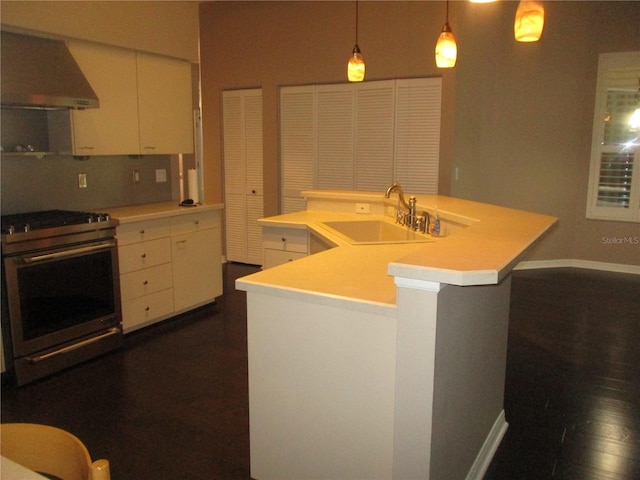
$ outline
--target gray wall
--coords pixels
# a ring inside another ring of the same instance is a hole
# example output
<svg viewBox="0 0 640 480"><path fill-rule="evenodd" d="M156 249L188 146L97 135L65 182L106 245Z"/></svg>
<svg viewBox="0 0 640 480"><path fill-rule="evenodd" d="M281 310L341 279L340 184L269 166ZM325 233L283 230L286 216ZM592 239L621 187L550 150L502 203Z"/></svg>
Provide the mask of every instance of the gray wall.
<svg viewBox="0 0 640 480"><path fill-rule="evenodd" d="M619 245L602 244L602 236L634 237L640 235L640 225L636 223L586 220L587 191L598 57L600 53L640 49L640 1L575 2L543 2L546 18L543 36L539 42L525 44L513 42L511 24L516 3L510 1L456 8L456 23L460 47L460 58L457 66L455 140L453 168L459 168L459 181L451 181L453 196L559 216L560 224L538 247L535 258L568 258L636 265L640 265L640 246L627 244Z"/></svg>
<svg viewBox="0 0 640 480"><path fill-rule="evenodd" d="M172 164L171 157L157 155L133 159L126 156L91 157L88 161L80 161L68 156L53 156L44 158L3 156L1 162L2 173L0 185L2 214L8 214L53 209L60 209L93 211L116 206L167 201L172 199ZM167 181L163 183L155 183L155 169L167 169ZM78 173L87 173L87 188L82 189L78 188ZM134 168L140 171L141 180L139 184L133 184L132 175Z"/></svg>

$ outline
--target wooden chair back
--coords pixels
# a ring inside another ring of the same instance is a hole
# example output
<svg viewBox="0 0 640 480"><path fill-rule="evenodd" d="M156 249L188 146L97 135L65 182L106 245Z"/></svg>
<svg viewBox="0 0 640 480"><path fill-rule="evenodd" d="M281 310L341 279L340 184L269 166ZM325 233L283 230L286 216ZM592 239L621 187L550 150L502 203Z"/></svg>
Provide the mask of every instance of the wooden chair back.
<svg viewBox="0 0 640 480"><path fill-rule="evenodd" d="M0 424L1 445L0 449L3 456L33 471L57 477L64 480L110 480L109 462L103 459L92 462L88 451L84 444L76 437L67 431L52 426L24 423Z"/></svg>

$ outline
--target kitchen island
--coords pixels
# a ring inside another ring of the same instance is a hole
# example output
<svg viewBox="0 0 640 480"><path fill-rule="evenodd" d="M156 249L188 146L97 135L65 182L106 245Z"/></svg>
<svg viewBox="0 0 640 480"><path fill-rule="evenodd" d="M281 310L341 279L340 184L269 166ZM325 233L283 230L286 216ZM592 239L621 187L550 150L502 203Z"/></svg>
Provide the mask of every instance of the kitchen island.
<svg viewBox="0 0 640 480"><path fill-rule="evenodd" d="M271 228L305 231L311 243L324 245L324 250L237 280L237 288L247 291L250 412L251 474L254 479L463 479L482 478L507 428L503 407L511 271L538 239L558 221L553 217L440 196L419 195L418 208L440 216L445 236L414 243L372 243L357 244L327 228L327 222L373 220L394 223L396 199L385 199L382 193L306 191L307 211L263 219L264 232Z"/></svg>

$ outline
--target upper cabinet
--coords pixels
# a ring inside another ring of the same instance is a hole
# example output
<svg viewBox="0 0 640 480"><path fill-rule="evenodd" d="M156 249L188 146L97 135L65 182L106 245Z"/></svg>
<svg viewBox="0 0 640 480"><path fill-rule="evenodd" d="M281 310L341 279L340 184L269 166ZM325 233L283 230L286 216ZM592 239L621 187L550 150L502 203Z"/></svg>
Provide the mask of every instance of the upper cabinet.
<svg viewBox="0 0 640 480"><path fill-rule="evenodd" d="M98 109L71 110L72 140L73 155L97 155L139 154L140 150L138 118L138 104L136 52L76 42L71 42L68 47L99 98L100 105Z"/></svg>
<svg viewBox="0 0 640 480"><path fill-rule="evenodd" d="M191 63L154 55L137 53L138 107L140 138L140 154L193 153L193 118L191 80Z"/></svg>
<svg viewBox="0 0 640 480"><path fill-rule="evenodd" d="M72 153L79 156L96 155L167 154L193 153L193 119L191 79L191 64L185 61L149 54L79 42L69 42L69 48L99 98L100 105L98 109L71 111Z"/></svg>

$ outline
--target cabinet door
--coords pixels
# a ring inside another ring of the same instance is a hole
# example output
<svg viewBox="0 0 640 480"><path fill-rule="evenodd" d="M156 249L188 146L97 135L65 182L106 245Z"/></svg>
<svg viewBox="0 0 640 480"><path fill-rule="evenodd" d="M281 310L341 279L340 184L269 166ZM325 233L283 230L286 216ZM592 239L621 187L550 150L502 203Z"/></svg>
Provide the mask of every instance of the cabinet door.
<svg viewBox="0 0 640 480"><path fill-rule="evenodd" d="M169 238L160 238L160 239L120 246L118 250L120 275L122 274L171 262L171 250Z"/></svg>
<svg viewBox="0 0 640 480"><path fill-rule="evenodd" d="M134 271L128 273L122 274L120 278L121 296L122 303L123 302L164 290L172 288L172 267L171 263L166 263L161 265Z"/></svg>
<svg viewBox="0 0 640 480"><path fill-rule="evenodd" d="M268 269L285 263L294 261L298 259L303 258L308 255L303 253L286 251L275 250L269 249L264 249L264 263L263 268Z"/></svg>
<svg viewBox="0 0 640 480"><path fill-rule="evenodd" d="M306 229L302 229L275 227L263 227L263 240L264 248L292 252L309 253L308 242L309 235Z"/></svg>
<svg viewBox="0 0 640 480"><path fill-rule="evenodd" d="M205 303L214 301L216 297L222 295L221 233L219 228L213 228L172 236L174 302L176 313Z"/></svg>
<svg viewBox="0 0 640 480"><path fill-rule="evenodd" d="M193 153L193 118L191 78L191 66L189 62L149 54L137 53L138 81L138 105L140 140L140 154L160 154Z"/></svg>
<svg viewBox="0 0 640 480"><path fill-rule="evenodd" d="M136 65L136 53L131 51L77 42L69 42L69 48L74 58L84 73L99 99L100 106L96 109L71 110L72 123L73 154L82 156L101 155L139 154L139 148Z"/></svg>
<svg viewBox="0 0 640 480"><path fill-rule="evenodd" d="M147 295L122 302L122 325L125 333L151 324L171 316L174 310L172 289L166 289Z"/></svg>

